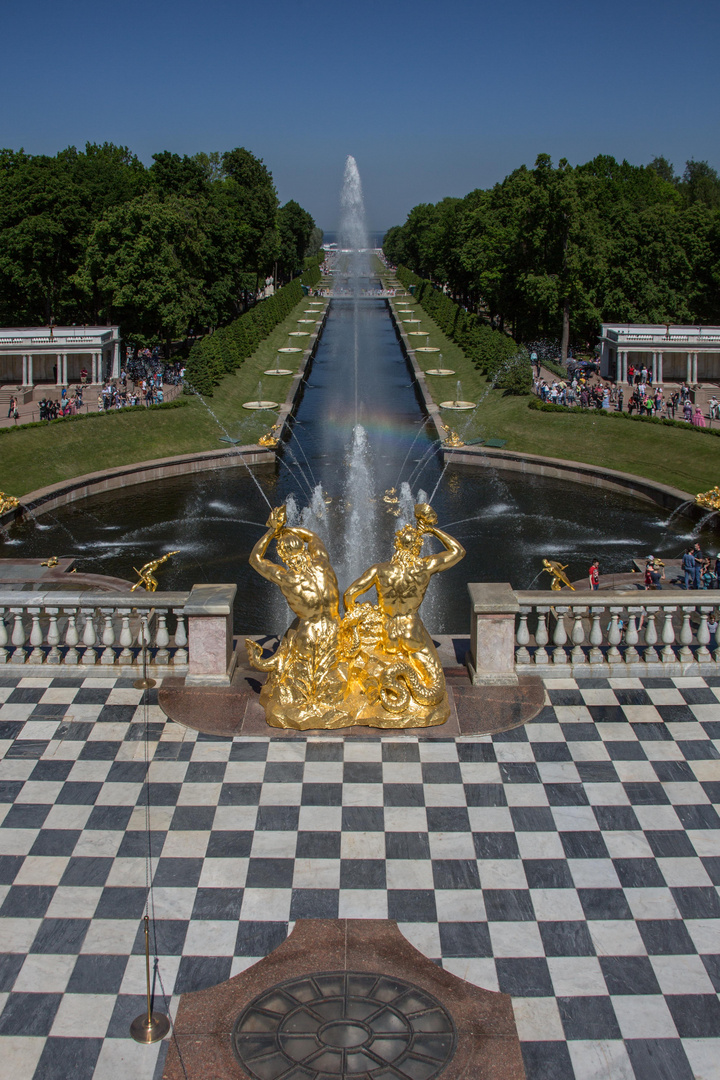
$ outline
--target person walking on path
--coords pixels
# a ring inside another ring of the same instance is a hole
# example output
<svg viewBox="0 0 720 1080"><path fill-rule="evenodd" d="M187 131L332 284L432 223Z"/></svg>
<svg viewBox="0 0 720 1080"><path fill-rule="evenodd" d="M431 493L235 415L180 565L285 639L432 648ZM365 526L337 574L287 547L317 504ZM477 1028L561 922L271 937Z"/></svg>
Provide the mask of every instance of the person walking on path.
<svg viewBox="0 0 720 1080"><path fill-rule="evenodd" d="M702 412L700 405L696 405L695 410L692 421L693 425L697 427L706 427L705 419Z"/></svg>
<svg viewBox="0 0 720 1080"><path fill-rule="evenodd" d="M695 557L693 553L693 548L689 547L684 554L682 560L682 569L684 573L684 586L687 591L694 587L696 564Z"/></svg>
<svg viewBox="0 0 720 1080"><path fill-rule="evenodd" d="M599 561L596 557L593 561L589 569L588 576L589 574L589 586L591 591L599 591Z"/></svg>

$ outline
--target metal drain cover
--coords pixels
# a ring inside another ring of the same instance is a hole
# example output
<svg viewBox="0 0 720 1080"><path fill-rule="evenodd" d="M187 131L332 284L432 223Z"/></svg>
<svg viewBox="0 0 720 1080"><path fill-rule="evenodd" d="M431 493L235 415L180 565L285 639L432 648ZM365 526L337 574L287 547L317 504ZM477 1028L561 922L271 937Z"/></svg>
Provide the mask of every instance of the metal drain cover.
<svg viewBox="0 0 720 1080"><path fill-rule="evenodd" d="M337 1077L355 1080L432 1080L440 1075L455 1053L456 1035L452 1018L439 1001L427 992L403 980L380 974L344 971L319 973L286 981L263 992L244 1009L233 1027L233 1047L240 1064L255 1080L333 1080Z"/></svg>

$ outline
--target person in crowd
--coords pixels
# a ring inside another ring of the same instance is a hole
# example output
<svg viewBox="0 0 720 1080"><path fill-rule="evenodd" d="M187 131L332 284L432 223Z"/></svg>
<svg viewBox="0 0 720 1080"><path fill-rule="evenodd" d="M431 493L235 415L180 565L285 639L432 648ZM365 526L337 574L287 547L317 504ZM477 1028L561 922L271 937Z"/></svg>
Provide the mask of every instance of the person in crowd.
<svg viewBox="0 0 720 1080"><path fill-rule="evenodd" d="M693 547L691 546L686 549L682 559L681 567L684 574L684 588L687 590L694 588L696 565L695 557L693 551Z"/></svg>
<svg viewBox="0 0 720 1080"><path fill-rule="evenodd" d="M695 542L693 549L693 555L695 559L695 565L694 588L698 590L701 586L701 577L706 561L705 556L700 546L699 542Z"/></svg>
<svg viewBox="0 0 720 1080"><path fill-rule="evenodd" d="M17 418L18 410L18 406L17 399L13 394L10 399L7 417L10 418Z"/></svg>
<svg viewBox="0 0 720 1080"><path fill-rule="evenodd" d="M706 427L705 419L703 415L702 410L700 405L696 405L692 420L693 425L697 427Z"/></svg>
<svg viewBox="0 0 720 1080"><path fill-rule="evenodd" d="M656 567L654 555L649 555L646 560L645 577L645 588L649 590L662 590L662 586L661 581L664 577L664 569L662 572Z"/></svg>

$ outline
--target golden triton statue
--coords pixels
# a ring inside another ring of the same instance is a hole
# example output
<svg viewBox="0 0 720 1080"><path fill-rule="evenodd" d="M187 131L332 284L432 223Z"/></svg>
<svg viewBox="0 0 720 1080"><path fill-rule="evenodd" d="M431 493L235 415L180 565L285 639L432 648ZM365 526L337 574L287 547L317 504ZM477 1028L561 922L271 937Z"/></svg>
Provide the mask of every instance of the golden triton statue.
<svg viewBox="0 0 720 1080"><path fill-rule="evenodd" d="M299 621L288 630L275 655L263 660L260 645L248 638L246 644L251 665L270 674L260 696L270 726L304 729L362 725L385 728L409 728L443 724L450 715L441 662L418 613L432 574L455 565L466 553L458 542L436 527L437 515L427 503L415 506L416 526L407 525L396 534L392 559L372 566L344 592L345 616L340 622L337 580L322 541L309 530L287 526L284 506L272 511L267 531L252 551L249 562L263 576L278 584ZM421 554L425 534L440 540L446 550L423 558ZM264 557L273 538L285 568ZM379 604L355 602L375 585Z"/></svg>
<svg viewBox="0 0 720 1080"><path fill-rule="evenodd" d="M131 592L142 586L149 592L155 592L158 586L158 582L153 573L172 556L179 553L179 549L168 553L164 557L147 562L139 570L133 566L133 570L139 575L139 580L131 587Z"/></svg>
<svg viewBox="0 0 720 1080"><path fill-rule="evenodd" d="M552 575L551 588L554 591L560 591L564 585L574 591L574 587L569 581L564 572L567 568L568 563L564 565L556 561L543 558L543 569Z"/></svg>

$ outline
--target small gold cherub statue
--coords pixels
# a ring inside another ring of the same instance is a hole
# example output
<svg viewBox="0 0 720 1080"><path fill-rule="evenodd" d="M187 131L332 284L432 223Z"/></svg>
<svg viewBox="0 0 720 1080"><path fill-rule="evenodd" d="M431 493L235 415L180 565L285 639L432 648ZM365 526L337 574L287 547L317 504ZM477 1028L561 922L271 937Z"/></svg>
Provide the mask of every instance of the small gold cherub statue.
<svg viewBox="0 0 720 1080"><path fill-rule="evenodd" d="M41 562L41 566L50 567L50 568L55 567L59 564L59 557L55 556L52 556L45 561Z"/></svg>
<svg viewBox="0 0 720 1080"><path fill-rule="evenodd" d="M19 505L19 500L15 497L0 491L0 514L2 514L18 507Z"/></svg>
<svg viewBox="0 0 720 1080"><path fill-rule="evenodd" d="M444 440L444 445L449 448L462 448L465 444L458 434L453 430L448 428L446 437Z"/></svg>
<svg viewBox="0 0 720 1080"><path fill-rule="evenodd" d="M155 592L158 586L158 581L154 576L154 572L173 555L179 553L179 549L171 552L158 559L152 560L143 565L140 569L133 567L134 571L139 575L139 580L131 587L131 593L142 586L148 591Z"/></svg>
<svg viewBox="0 0 720 1080"><path fill-rule="evenodd" d="M543 569L552 575L551 590L556 591L560 591L564 585L574 591L574 587L569 581L564 572L567 568L568 563L564 565L556 561L543 558Z"/></svg>

